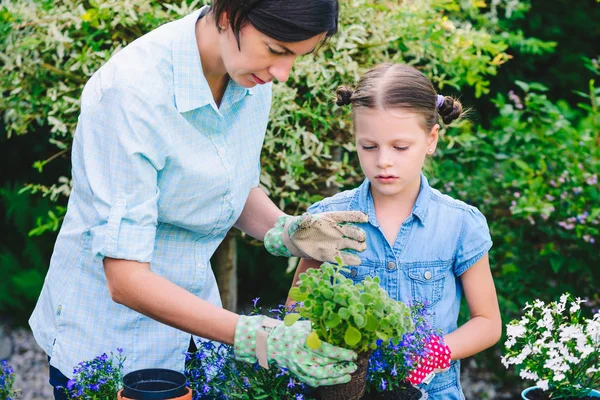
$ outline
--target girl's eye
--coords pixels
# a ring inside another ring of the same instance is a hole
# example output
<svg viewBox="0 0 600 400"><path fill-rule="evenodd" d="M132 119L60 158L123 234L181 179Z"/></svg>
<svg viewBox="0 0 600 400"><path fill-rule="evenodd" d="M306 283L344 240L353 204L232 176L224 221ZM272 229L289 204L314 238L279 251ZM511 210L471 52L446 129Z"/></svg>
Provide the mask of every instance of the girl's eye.
<svg viewBox="0 0 600 400"><path fill-rule="evenodd" d="M367 151L373 150L377 147L375 146L362 146L363 149Z"/></svg>
<svg viewBox="0 0 600 400"><path fill-rule="evenodd" d="M271 54L278 55L283 55L286 53L282 52L277 51L269 46L268 45L268 49Z"/></svg>
<svg viewBox="0 0 600 400"><path fill-rule="evenodd" d="M404 151L408 150L409 147L407 146L405 147L393 147L397 150L400 151Z"/></svg>

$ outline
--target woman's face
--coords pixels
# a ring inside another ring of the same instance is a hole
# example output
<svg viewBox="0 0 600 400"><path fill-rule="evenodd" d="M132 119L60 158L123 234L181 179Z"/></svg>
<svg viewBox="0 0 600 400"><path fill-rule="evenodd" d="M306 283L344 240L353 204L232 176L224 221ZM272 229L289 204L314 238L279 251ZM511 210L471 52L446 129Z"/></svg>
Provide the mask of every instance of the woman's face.
<svg viewBox="0 0 600 400"><path fill-rule="evenodd" d="M426 132L423 128L422 115L402 109L387 110L362 108L355 111L354 120L357 150L362 170L371 183L372 192L374 197L394 197L419 187L421 170L427 154L432 154L437 144L439 125L435 125L431 132Z"/></svg>
<svg viewBox="0 0 600 400"><path fill-rule="evenodd" d="M251 23L247 23L240 31L240 48L229 24L224 23L220 26L227 26L226 30L222 31L220 35L221 56L226 70L230 78L243 87L250 88L260 84L268 83L275 79L281 82L287 81L294 62L299 57L312 52L317 45L323 38L324 33L303 41L290 43L278 41L258 31Z"/></svg>

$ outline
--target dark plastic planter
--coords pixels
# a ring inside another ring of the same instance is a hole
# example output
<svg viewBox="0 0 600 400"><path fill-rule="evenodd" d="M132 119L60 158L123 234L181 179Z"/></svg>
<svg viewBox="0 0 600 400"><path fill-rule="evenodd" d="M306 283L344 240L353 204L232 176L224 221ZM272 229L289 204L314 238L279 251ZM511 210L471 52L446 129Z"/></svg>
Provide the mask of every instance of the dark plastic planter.
<svg viewBox="0 0 600 400"><path fill-rule="evenodd" d="M169 399L188 400L192 400L191 390L186 387L186 377L181 373L176 371L165 369L144 369L131 372L124 376L123 381L124 388L119 392L119 399L152 400L165 400Z"/></svg>

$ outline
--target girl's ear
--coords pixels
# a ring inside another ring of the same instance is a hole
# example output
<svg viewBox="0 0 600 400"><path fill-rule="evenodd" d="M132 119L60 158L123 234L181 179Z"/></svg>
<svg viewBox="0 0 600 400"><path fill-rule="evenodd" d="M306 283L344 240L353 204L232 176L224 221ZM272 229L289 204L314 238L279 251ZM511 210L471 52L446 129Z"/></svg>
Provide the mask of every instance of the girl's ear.
<svg viewBox="0 0 600 400"><path fill-rule="evenodd" d="M427 142L428 142L427 152L428 154L432 154L434 153L437 146L438 141L439 137L439 132L440 126L439 124L435 124L430 132Z"/></svg>

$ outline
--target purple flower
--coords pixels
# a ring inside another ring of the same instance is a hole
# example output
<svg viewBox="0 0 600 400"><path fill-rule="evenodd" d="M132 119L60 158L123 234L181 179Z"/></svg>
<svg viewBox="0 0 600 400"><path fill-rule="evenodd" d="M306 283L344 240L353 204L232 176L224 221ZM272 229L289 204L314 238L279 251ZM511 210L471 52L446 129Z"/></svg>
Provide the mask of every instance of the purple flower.
<svg viewBox="0 0 600 400"><path fill-rule="evenodd" d="M252 300L254 308L255 306L256 308L257 304L258 300L259 302L260 297L256 297L256 298Z"/></svg>

